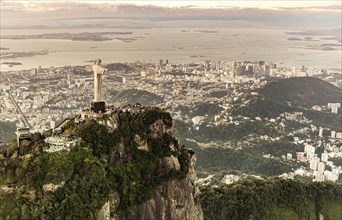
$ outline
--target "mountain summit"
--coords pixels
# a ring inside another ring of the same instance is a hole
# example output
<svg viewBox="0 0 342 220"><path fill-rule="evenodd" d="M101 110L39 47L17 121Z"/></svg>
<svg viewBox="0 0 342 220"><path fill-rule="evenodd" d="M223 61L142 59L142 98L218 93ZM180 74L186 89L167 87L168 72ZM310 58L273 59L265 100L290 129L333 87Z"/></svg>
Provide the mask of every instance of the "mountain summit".
<svg viewBox="0 0 342 220"><path fill-rule="evenodd" d="M196 176L194 167L195 159L194 152L179 145L174 136L175 132L170 114L158 108L129 105L121 108L109 108L105 114L95 113L85 110L62 127L62 132L56 136L43 136L39 134L33 134L32 140L22 140L19 147L14 146L5 152L4 159L0 160L0 182L1 186L0 201L1 218L28 219L173 219L203 219L202 209L195 203L194 196L195 187L194 182Z"/></svg>
<svg viewBox="0 0 342 220"><path fill-rule="evenodd" d="M312 106L326 106L330 103L341 103L341 89L329 83L317 78L311 77L294 77L292 78L284 79L277 81L270 82L264 87L255 92L259 94L254 96L248 94L242 98L232 112L235 115L243 115L251 118L260 117L264 117L271 118L279 116L279 114L286 112L303 112L309 118L312 120L316 120L323 117L334 118L332 121L336 120L334 115L330 115L323 112L319 112L312 110ZM326 124L329 124L330 119L326 119Z"/></svg>
<svg viewBox="0 0 342 220"><path fill-rule="evenodd" d="M270 83L259 92L269 99L273 101L280 102L287 102L295 106L311 107L315 105L327 105L327 103L332 103L341 102L341 89L329 83L317 78L313 77L294 77Z"/></svg>

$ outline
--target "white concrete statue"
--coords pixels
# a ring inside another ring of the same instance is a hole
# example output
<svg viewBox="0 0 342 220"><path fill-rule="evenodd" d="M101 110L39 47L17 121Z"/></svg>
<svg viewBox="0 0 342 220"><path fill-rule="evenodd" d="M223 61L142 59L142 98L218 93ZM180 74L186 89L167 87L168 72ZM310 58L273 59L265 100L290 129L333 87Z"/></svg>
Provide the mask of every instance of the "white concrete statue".
<svg viewBox="0 0 342 220"><path fill-rule="evenodd" d="M97 102L102 101L102 82L103 74L107 72L107 69L101 66L101 59L97 59L94 65L92 66L94 74L94 101Z"/></svg>

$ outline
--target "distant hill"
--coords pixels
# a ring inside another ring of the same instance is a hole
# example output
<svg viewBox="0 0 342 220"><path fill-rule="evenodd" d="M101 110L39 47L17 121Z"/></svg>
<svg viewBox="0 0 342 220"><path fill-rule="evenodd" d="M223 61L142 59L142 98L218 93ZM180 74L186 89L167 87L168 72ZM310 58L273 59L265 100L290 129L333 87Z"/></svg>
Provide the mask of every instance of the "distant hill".
<svg viewBox="0 0 342 220"><path fill-rule="evenodd" d="M315 105L326 105L329 103L337 102L341 103L341 89L329 83L317 78L311 77L298 77L294 78L290 78L271 83L267 85L258 92L263 95L270 100L284 103L288 102L295 106L301 106L310 108Z"/></svg>
<svg viewBox="0 0 342 220"><path fill-rule="evenodd" d="M135 69L131 66L123 63L110 63L112 64L107 64L106 67L109 71L119 71L124 72L126 73L131 72Z"/></svg>
<svg viewBox="0 0 342 220"><path fill-rule="evenodd" d="M264 97L255 97L257 98L252 98L248 104L244 106L242 106L238 105L235 109L234 107L233 114L236 115L241 115L246 116L252 118L258 117L271 118L275 117L284 112L293 112L299 109L293 106L290 106L286 103L285 103L274 101Z"/></svg>
<svg viewBox="0 0 342 220"><path fill-rule="evenodd" d="M149 92L145 90L132 89L128 89L128 90L123 91L115 95L112 101L116 102L120 102L122 105L139 103L145 106L152 106L160 103L163 102L163 98L160 96Z"/></svg>
<svg viewBox="0 0 342 220"><path fill-rule="evenodd" d="M243 115L252 118L256 117L273 118L284 112L303 112L306 117L314 122L315 125L330 128L336 130L342 130L340 120L341 122L342 112L340 108L338 114L333 114L325 112L320 112L312 110L311 107L315 105L325 105L336 102L341 103L341 89L320 79L311 77L299 77L297 78L290 78L270 83L263 88L259 90L259 96L244 97L248 104L241 105L241 103L237 103L235 108L233 108L232 113L234 115Z"/></svg>
<svg viewBox="0 0 342 220"><path fill-rule="evenodd" d="M214 91L209 93L208 96L209 97L221 98L228 95L228 91L224 90L220 90L218 91Z"/></svg>
<svg viewBox="0 0 342 220"><path fill-rule="evenodd" d="M329 182L330 181L318 182L307 182L300 180L296 180L276 178L259 179L255 178L250 178L230 184L216 184L200 187L198 198L202 206L205 220L224 220L228 219L233 220L266 219L268 220L287 219L297 220L312 219L341 219L342 197L342 185Z"/></svg>

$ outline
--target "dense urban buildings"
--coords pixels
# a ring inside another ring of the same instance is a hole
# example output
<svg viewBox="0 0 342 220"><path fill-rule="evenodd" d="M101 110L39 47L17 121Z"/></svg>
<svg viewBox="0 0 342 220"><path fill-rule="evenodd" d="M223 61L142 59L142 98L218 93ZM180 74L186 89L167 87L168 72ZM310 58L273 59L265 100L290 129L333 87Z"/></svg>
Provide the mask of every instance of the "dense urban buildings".
<svg viewBox="0 0 342 220"><path fill-rule="evenodd" d="M301 151L284 155L278 160L303 162L308 165L282 175L291 178L297 175L308 176L317 181L329 180L334 181L338 180L341 172L341 166L335 166L330 158L342 158L342 130L331 130L315 126L300 113L284 113L275 118L263 118L233 117L227 113L233 108L233 102L244 100L246 94L257 97L257 90L262 87L270 80L292 77L313 76L320 76L336 86L341 86L342 79L334 78L334 74L328 74L325 70L313 69L303 66L299 68L288 67L277 67L275 63L262 61L251 62L223 61L215 62L208 60L199 63L181 64L173 64L167 60L160 59L159 63L145 63L107 64L108 72L104 75L102 97L109 105L119 106L134 101L134 93L144 92L155 96L154 98L148 97L145 104L151 104L167 108L177 120L191 123L194 130L199 130L201 125L207 120L206 116L198 115L192 117L179 110L179 106L191 106L203 101L216 104L223 109L210 120L208 126L219 126L225 124L232 124L236 126L247 121L259 121L265 124L269 123L284 126L284 121L293 121L310 125L309 132L302 129L289 133L287 137L292 138L294 144L302 147ZM27 129L31 129L30 133L39 132L43 133L50 129L55 129L63 123L68 118L80 113L82 109L86 109L94 99L93 90L94 85L93 70L91 66L72 66L43 68L39 67L32 70L2 72L1 92L0 121L16 123L18 137L27 135ZM47 152L67 152L69 148L75 144L77 140L70 139L56 140L51 138L45 141L51 145ZM323 105L313 105L312 109L319 112L326 111L336 115L340 109L340 103L327 103ZM255 139L275 141L281 138L264 135ZM131 90L133 97L121 97L125 90ZM324 151L318 156L315 151L317 147L323 147ZM265 158L275 158L269 154L264 154ZM315 137L309 137L310 132L316 133ZM218 96L207 96L216 92ZM219 95L225 90L225 94ZM120 96L120 100L116 100Z"/></svg>

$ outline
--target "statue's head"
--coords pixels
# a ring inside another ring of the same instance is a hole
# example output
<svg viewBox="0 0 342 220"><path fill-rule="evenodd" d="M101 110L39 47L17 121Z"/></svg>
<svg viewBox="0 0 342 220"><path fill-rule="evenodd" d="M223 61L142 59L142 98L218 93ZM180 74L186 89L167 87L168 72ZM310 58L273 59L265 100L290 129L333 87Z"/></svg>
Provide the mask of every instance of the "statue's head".
<svg viewBox="0 0 342 220"><path fill-rule="evenodd" d="M100 65L102 61L101 59L97 59L95 62L96 65Z"/></svg>

